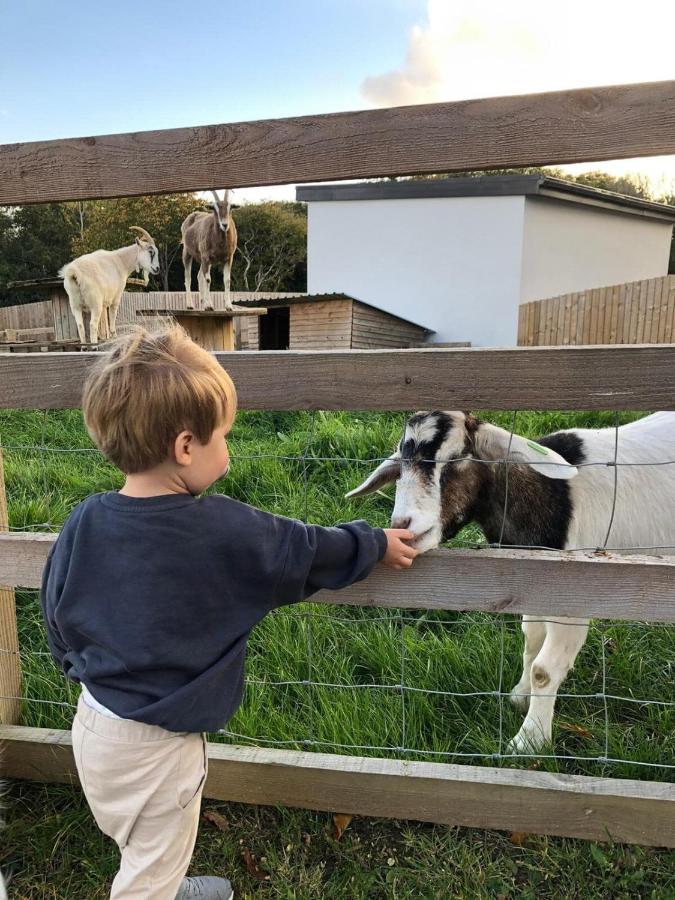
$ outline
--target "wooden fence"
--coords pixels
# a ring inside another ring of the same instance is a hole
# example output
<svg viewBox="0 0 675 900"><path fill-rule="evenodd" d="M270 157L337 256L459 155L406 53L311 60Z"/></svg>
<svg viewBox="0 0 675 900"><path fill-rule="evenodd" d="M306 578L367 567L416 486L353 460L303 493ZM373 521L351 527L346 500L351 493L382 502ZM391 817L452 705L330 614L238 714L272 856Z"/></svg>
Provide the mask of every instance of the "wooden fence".
<svg viewBox="0 0 675 900"><path fill-rule="evenodd" d="M5 330L44 329L54 329L54 318L51 299L32 302L26 302L0 308L0 332Z"/></svg>
<svg viewBox="0 0 675 900"><path fill-rule="evenodd" d="M67 295L63 289L49 300L17 304L0 308L0 331L19 329L44 329L52 332L56 340L78 340L77 326L69 307ZM186 294L182 291L152 291L148 292L125 291L122 296L117 319L117 325L120 330L126 325L137 324L138 320L136 309L164 309L177 311L186 309ZM297 292L230 292L233 302L257 300L262 302L269 299L282 299L286 297L297 297ZM212 290L211 295L215 309L223 309L225 305L225 292ZM89 320L85 313L85 324ZM192 299L196 298L195 291Z"/></svg>
<svg viewBox="0 0 675 900"><path fill-rule="evenodd" d="M19 203L290 182L502 166L532 165L675 153L675 82L670 82L223 126L0 147L0 203ZM674 845L675 786L662 783L240 747L211 744L206 796L242 802L286 804L305 808L658 845ZM675 347L635 346L567 349L346 351L217 354L238 383L241 407L260 409L410 409L418 407L514 409L675 409ZM391 575L383 571L344 592L315 595L315 602L557 615L577 615L675 622L675 559L660 556L620 557L612 554L449 550L423 556L410 573ZM0 356L0 408L61 408L78 406L83 379L95 353ZM2 707L3 770L7 776L70 783L76 778L69 732L16 726L16 710ZM0 533L0 633L4 647L17 646L12 588L36 587L53 535ZM0 654L0 695L16 696L19 656Z"/></svg>
<svg viewBox="0 0 675 900"><path fill-rule="evenodd" d="M519 308L518 341L519 346L554 346L573 345L675 343L675 274L661 277L585 290L522 304Z"/></svg>

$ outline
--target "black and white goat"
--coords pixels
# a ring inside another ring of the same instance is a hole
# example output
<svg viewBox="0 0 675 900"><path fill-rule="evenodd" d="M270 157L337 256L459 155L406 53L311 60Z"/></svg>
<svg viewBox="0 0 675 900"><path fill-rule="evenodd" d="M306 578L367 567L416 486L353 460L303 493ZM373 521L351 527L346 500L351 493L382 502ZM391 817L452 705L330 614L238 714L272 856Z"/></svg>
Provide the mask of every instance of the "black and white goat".
<svg viewBox="0 0 675 900"><path fill-rule="evenodd" d="M409 419L397 451L374 471L366 481L346 496L354 497L374 491L387 482L397 481L392 527L408 528L415 536L415 545L422 553L455 536L468 522L477 522L490 543L541 548L568 549L602 547L637 550L675 546L675 465L649 465L675 459L675 413L659 412L617 429L613 428L565 430L540 439L536 443L463 412L418 412ZM568 618L545 622L543 617L523 616L522 628L525 638L522 677L511 693L512 702L528 711L522 727L508 747L516 754L539 749L551 741L555 697L586 639L589 620ZM607 465L616 459L619 469ZM493 463L509 458L508 465ZM615 471L618 479L615 504Z"/></svg>

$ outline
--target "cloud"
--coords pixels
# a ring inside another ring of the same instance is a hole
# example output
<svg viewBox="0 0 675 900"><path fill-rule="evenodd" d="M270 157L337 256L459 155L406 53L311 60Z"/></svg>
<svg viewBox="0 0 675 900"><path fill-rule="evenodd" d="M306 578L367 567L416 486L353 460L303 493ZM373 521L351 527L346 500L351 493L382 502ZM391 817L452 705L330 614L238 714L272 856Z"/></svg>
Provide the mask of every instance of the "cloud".
<svg viewBox="0 0 675 900"><path fill-rule="evenodd" d="M597 0L566 0L565 4L543 6L536 0L427 0L426 19L410 30L406 54L401 66L389 72L371 75L362 82L361 94L370 106L381 107L510 95L604 85L673 79L672 36L675 31L675 3L670 0L641 0L640 4L619 5ZM617 174L630 171L647 173L656 192L670 192L675 186L675 156L569 167L578 170L602 167Z"/></svg>
<svg viewBox="0 0 675 900"><path fill-rule="evenodd" d="M542 91L587 86L657 80L672 78L671 36L675 27L675 4L662 0L645 0L626 9L597 0L569 0L563 5L542 7L538 0L428 0L426 20L411 28L405 60L394 71L368 76L361 85L361 93L371 106L400 105Z"/></svg>
<svg viewBox="0 0 675 900"><path fill-rule="evenodd" d="M405 64L401 69L378 76L366 78L362 86L362 92L366 99L377 106L403 105L433 101L442 88L443 71L439 63L433 37L428 30L415 25L410 35Z"/></svg>

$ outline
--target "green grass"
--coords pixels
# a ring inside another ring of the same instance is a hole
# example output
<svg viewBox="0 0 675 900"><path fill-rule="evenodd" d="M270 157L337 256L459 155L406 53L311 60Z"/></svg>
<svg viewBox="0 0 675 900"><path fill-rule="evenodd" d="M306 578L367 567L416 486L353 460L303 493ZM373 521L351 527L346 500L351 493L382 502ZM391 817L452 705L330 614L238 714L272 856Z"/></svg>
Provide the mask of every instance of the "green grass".
<svg viewBox="0 0 675 900"><path fill-rule="evenodd" d="M518 620L508 617L314 606L307 604L271 614L255 631L250 644L247 689L243 705L228 726L232 732L285 746L338 752L383 755L360 747L386 747L390 756L520 766L531 761L496 760L493 756L518 729L523 716L491 693L500 689L500 644L504 643L503 689L508 691L518 678L521 648ZM581 842L534 839L517 848L498 835L414 825L361 822L336 843L324 833L325 817L290 811L271 812L229 806L230 831L202 830L194 871L234 871L239 888L251 892L255 885L239 861L239 839L267 860L272 879L256 886L256 893L274 897L352 897L542 896L666 896L674 865L672 854L616 848L593 849ZM564 684L557 709L553 753L582 759L545 759L536 766L553 771L668 780L674 772L657 766L675 759L673 707L608 700L593 696L602 691L602 640L604 636L609 695L673 702L673 629L641 623L595 623L575 669ZM392 501L379 494L351 504L344 496L373 466L363 461L388 455L401 434L401 414L241 413L231 441L232 475L216 488L268 510L327 524L362 516L374 524L386 525ZM11 527L57 529L74 505L92 492L119 487L122 476L93 449L77 412L0 412ZM90 898L114 871L115 855L95 828L76 791L22 786L11 793L0 866L13 868L15 896ZM23 721L33 726L69 727L74 702L78 691L67 685L48 657L36 592L17 593L25 697L53 703L23 702ZM613 425L616 414L518 413L515 429L533 438L559 427ZM481 543L479 531L467 528L459 540ZM584 759L606 755L627 762L603 764ZM309 680L341 687L272 684ZM490 419L510 428L512 414L499 414ZM400 692L402 649L405 684L419 690ZM382 862L380 847L391 851ZM564 728L579 725L583 734Z"/></svg>

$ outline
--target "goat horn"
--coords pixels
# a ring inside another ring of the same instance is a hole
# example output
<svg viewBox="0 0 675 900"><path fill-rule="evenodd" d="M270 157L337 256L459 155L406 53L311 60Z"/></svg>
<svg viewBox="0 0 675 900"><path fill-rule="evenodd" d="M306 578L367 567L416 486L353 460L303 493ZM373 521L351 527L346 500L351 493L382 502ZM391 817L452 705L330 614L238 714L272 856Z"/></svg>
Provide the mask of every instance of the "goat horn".
<svg viewBox="0 0 675 900"><path fill-rule="evenodd" d="M211 190L211 192L213 196L215 201L218 203L220 202L220 198L218 196L216 191L215 190Z"/></svg>
<svg viewBox="0 0 675 900"><path fill-rule="evenodd" d="M154 244L154 240L150 234L146 230L141 227L137 226L130 226L129 230L137 232L142 238L151 243Z"/></svg>

